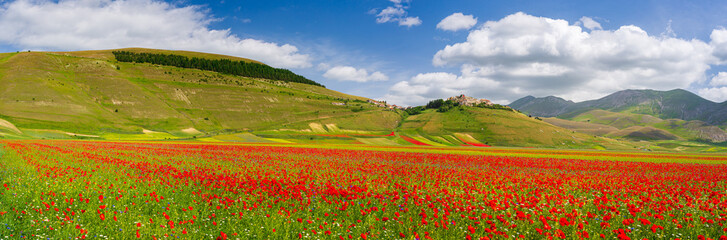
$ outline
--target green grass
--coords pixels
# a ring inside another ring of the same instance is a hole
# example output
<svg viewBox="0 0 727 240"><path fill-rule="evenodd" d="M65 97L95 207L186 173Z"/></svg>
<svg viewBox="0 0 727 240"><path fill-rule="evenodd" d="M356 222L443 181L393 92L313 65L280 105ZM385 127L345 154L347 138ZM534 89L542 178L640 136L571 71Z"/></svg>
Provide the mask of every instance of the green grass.
<svg viewBox="0 0 727 240"><path fill-rule="evenodd" d="M587 122L606 125L621 129L622 129L634 126L645 126L663 121L663 120L649 115L632 113L612 112L604 110L592 110L578 115L570 119L570 120L582 122Z"/></svg>
<svg viewBox="0 0 727 240"><path fill-rule="evenodd" d="M620 130L617 128L609 125L587 122L574 121L556 118L543 118L544 121L554 125L579 132L599 136L603 136L609 133Z"/></svg>

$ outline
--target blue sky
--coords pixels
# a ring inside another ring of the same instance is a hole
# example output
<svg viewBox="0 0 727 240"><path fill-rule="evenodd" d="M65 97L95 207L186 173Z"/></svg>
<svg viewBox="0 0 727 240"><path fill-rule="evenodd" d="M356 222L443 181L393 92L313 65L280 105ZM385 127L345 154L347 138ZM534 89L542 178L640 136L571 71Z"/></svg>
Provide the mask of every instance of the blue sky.
<svg viewBox="0 0 727 240"><path fill-rule="evenodd" d="M411 0L311 1L182 1L164 2L152 0L82 0L50 1L0 0L0 28L10 30L0 37L0 49L4 52L20 50L74 50L143 47L205 51L252 58L279 67L288 68L335 90L405 105L418 105L435 98L443 98L460 93L507 103L528 95L541 96L554 95L579 101L601 97L614 91L632 88L650 88L664 90L682 87L714 101L727 101L727 73L724 65L727 60L727 34L721 34L727 24L727 3L720 1L437 1ZM443 25L441 20L460 12L459 17Z"/></svg>

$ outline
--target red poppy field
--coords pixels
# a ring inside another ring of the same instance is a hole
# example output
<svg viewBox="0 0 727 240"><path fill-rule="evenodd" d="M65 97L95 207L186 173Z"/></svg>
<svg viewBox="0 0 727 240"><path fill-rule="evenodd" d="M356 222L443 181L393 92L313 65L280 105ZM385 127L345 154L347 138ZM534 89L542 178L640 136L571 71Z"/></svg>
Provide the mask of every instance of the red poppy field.
<svg viewBox="0 0 727 240"><path fill-rule="evenodd" d="M57 239L99 238L104 239L398 239L671 239L727 239L727 164L727 157L714 155L692 155L545 150L536 149L380 147L365 151L359 147L330 146L323 148L280 145L63 141L0 141L0 238Z"/></svg>

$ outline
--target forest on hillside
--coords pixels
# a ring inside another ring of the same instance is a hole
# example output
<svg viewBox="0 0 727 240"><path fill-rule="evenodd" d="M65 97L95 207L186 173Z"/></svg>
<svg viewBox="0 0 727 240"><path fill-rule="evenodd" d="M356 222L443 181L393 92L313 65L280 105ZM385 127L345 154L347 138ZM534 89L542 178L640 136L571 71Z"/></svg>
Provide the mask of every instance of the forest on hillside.
<svg viewBox="0 0 727 240"><path fill-rule="evenodd" d="M324 87L323 85L296 74L289 70L271 67L263 64L225 59L214 60L194 57L190 58L185 56L170 54L142 53L137 53L126 51L114 51L113 53L116 59L121 62L125 62L148 63L162 65L197 69L253 78L260 78L290 82L294 82L307 84Z"/></svg>

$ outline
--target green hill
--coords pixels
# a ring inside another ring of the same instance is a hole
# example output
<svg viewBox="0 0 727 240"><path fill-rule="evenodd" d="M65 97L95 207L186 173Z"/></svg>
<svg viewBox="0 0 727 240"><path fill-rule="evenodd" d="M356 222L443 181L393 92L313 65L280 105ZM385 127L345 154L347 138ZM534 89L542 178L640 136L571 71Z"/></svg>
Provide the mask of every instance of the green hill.
<svg viewBox="0 0 727 240"><path fill-rule="evenodd" d="M31 52L0 54L0 118L16 126L25 136L43 138L81 137L118 138L167 138L212 135L229 132L278 129L322 121L346 129L374 131L391 131L401 119L398 113L366 103L366 98L354 96L307 84L250 78L194 69L139 63L117 62L110 51L57 52ZM213 59L228 59L222 56L199 53L140 49L125 49L137 52L157 52ZM229 57L233 60L251 61Z"/></svg>
<svg viewBox="0 0 727 240"><path fill-rule="evenodd" d="M445 145L458 145L461 141L461 136L470 136L487 145L502 146L538 147L544 146L558 148L595 148L618 149L633 149L635 145L606 138L595 137L591 135L575 132L528 116L514 111L507 110L460 106L446 112L438 112L433 109L426 110L420 114L407 117L399 129L401 134L420 137L433 142Z"/></svg>

